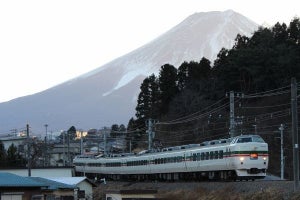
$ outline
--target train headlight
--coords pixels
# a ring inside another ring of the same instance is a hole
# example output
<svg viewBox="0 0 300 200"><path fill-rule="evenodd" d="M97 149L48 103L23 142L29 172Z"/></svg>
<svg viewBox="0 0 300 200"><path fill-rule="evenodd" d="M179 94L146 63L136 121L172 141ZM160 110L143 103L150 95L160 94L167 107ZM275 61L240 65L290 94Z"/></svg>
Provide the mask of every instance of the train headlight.
<svg viewBox="0 0 300 200"><path fill-rule="evenodd" d="M240 161L244 161L244 157L240 157Z"/></svg>
<svg viewBox="0 0 300 200"><path fill-rule="evenodd" d="M266 161L268 159L265 157L263 157L263 160Z"/></svg>

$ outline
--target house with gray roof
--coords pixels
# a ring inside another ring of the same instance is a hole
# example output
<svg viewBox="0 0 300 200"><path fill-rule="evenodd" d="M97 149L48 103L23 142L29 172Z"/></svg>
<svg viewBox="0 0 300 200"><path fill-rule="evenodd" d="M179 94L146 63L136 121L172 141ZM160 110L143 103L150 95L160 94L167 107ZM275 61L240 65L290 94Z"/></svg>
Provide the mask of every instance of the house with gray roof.
<svg viewBox="0 0 300 200"><path fill-rule="evenodd" d="M85 177L56 177L50 178L52 177L47 177L47 179L58 182L66 184L75 186L77 189L77 195L78 199L84 199L88 200L89 199L93 199L93 187L94 189L97 185L96 184Z"/></svg>
<svg viewBox="0 0 300 200"><path fill-rule="evenodd" d="M0 200L50 200L54 199L67 200L74 200L75 195L77 198L78 187L75 185L71 185L51 180L45 178L35 177L24 177L9 173L0 173Z"/></svg>
<svg viewBox="0 0 300 200"><path fill-rule="evenodd" d="M48 186L47 184L41 183L34 180L29 179L25 177L18 176L10 173L0 173L0 199L3 200L13 199L14 200L31 200L33 196L38 195L42 195L42 190L47 188Z"/></svg>

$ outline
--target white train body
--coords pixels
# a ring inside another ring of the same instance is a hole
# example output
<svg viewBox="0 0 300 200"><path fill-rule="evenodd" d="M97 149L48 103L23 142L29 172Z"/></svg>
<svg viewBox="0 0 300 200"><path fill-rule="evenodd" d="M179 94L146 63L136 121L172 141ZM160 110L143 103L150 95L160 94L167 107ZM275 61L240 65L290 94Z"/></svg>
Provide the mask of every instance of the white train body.
<svg viewBox="0 0 300 200"><path fill-rule="evenodd" d="M212 141L200 144L182 146L165 149L165 151L127 156L109 157L94 157L78 156L72 161L75 167L75 171L87 174L100 174L106 177L114 177L119 179L121 177L127 177L139 179L145 179L145 177L150 177L156 179L179 179L182 177L206 177L210 179L251 179L262 178L266 176L266 172L268 165L268 146L259 135L244 135L236 137L231 140L227 139ZM108 175L116 175L114 176L106 176Z"/></svg>

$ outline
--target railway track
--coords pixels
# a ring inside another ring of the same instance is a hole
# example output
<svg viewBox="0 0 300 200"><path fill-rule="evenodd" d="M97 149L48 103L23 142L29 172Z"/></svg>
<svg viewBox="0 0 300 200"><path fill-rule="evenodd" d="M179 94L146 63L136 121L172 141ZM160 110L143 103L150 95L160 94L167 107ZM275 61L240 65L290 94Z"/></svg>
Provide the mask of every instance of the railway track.
<svg viewBox="0 0 300 200"><path fill-rule="evenodd" d="M214 191L229 190L240 194L247 193L251 193L262 192L272 190L277 191L283 194L288 195L292 194L294 191L294 185L293 181L288 181L266 180L257 180L255 181L248 181L224 182L220 181L190 182L117 182L119 181L112 182L108 181L106 185L102 184L100 188L104 191L109 190L132 190L153 189L158 191L158 193L163 192L169 191L169 192L181 190L184 191L193 191L197 190L201 188L207 191Z"/></svg>

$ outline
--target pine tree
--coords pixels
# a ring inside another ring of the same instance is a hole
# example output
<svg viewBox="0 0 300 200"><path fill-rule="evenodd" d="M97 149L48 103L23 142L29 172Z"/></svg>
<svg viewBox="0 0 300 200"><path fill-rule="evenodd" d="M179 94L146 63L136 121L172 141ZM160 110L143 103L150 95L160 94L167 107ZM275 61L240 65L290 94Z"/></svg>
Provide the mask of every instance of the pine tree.
<svg viewBox="0 0 300 200"><path fill-rule="evenodd" d="M300 20L299 18L295 18L292 22L291 21L288 29L288 34L289 40L293 42L295 44L296 44L300 45Z"/></svg>
<svg viewBox="0 0 300 200"><path fill-rule="evenodd" d="M0 168L7 166L6 165L6 158L7 160L6 156L7 157L4 145L1 140L0 143Z"/></svg>
<svg viewBox="0 0 300 200"><path fill-rule="evenodd" d="M177 76L177 82L178 80L177 84L178 88L179 91L183 91L186 88L189 77L188 68L189 65L188 62L184 61L179 67L178 69Z"/></svg>
<svg viewBox="0 0 300 200"><path fill-rule="evenodd" d="M141 90L138 97L136 109L136 115L137 119L144 122L146 119L151 118L155 118L159 115L158 114L157 108L159 103L159 91L158 86L157 79L153 73L152 75L144 79L143 83L142 83L140 88Z"/></svg>
<svg viewBox="0 0 300 200"><path fill-rule="evenodd" d="M110 132L111 137L116 138L118 134L119 130L119 125L117 124L113 124L111 127L111 134Z"/></svg>
<svg viewBox="0 0 300 200"><path fill-rule="evenodd" d="M9 167L18 167L23 165L23 161L22 157L19 153L16 146L15 146L13 142L9 147L7 151L7 163Z"/></svg>
<svg viewBox="0 0 300 200"><path fill-rule="evenodd" d="M140 143L141 137L142 137L142 133L141 131L145 125L144 121L141 125L139 121L134 119L135 118L131 118L128 123L127 130L126 140L127 140L127 149L128 151L131 143L131 149L137 148Z"/></svg>
<svg viewBox="0 0 300 200"><path fill-rule="evenodd" d="M173 97L178 93L177 82L177 69L173 66L169 64L166 64L162 66L159 74L159 78L160 98L160 110L161 114L163 114L167 113L169 104Z"/></svg>
<svg viewBox="0 0 300 200"><path fill-rule="evenodd" d="M68 130L67 132L70 139L70 140L74 140L76 137L76 128L73 126L71 126Z"/></svg>
<svg viewBox="0 0 300 200"><path fill-rule="evenodd" d="M149 77L145 78L141 85L140 90L140 91L137 102L136 111L136 115L137 119L141 120L145 120L145 119L149 113L151 103L150 102L150 94L149 81Z"/></svg>

